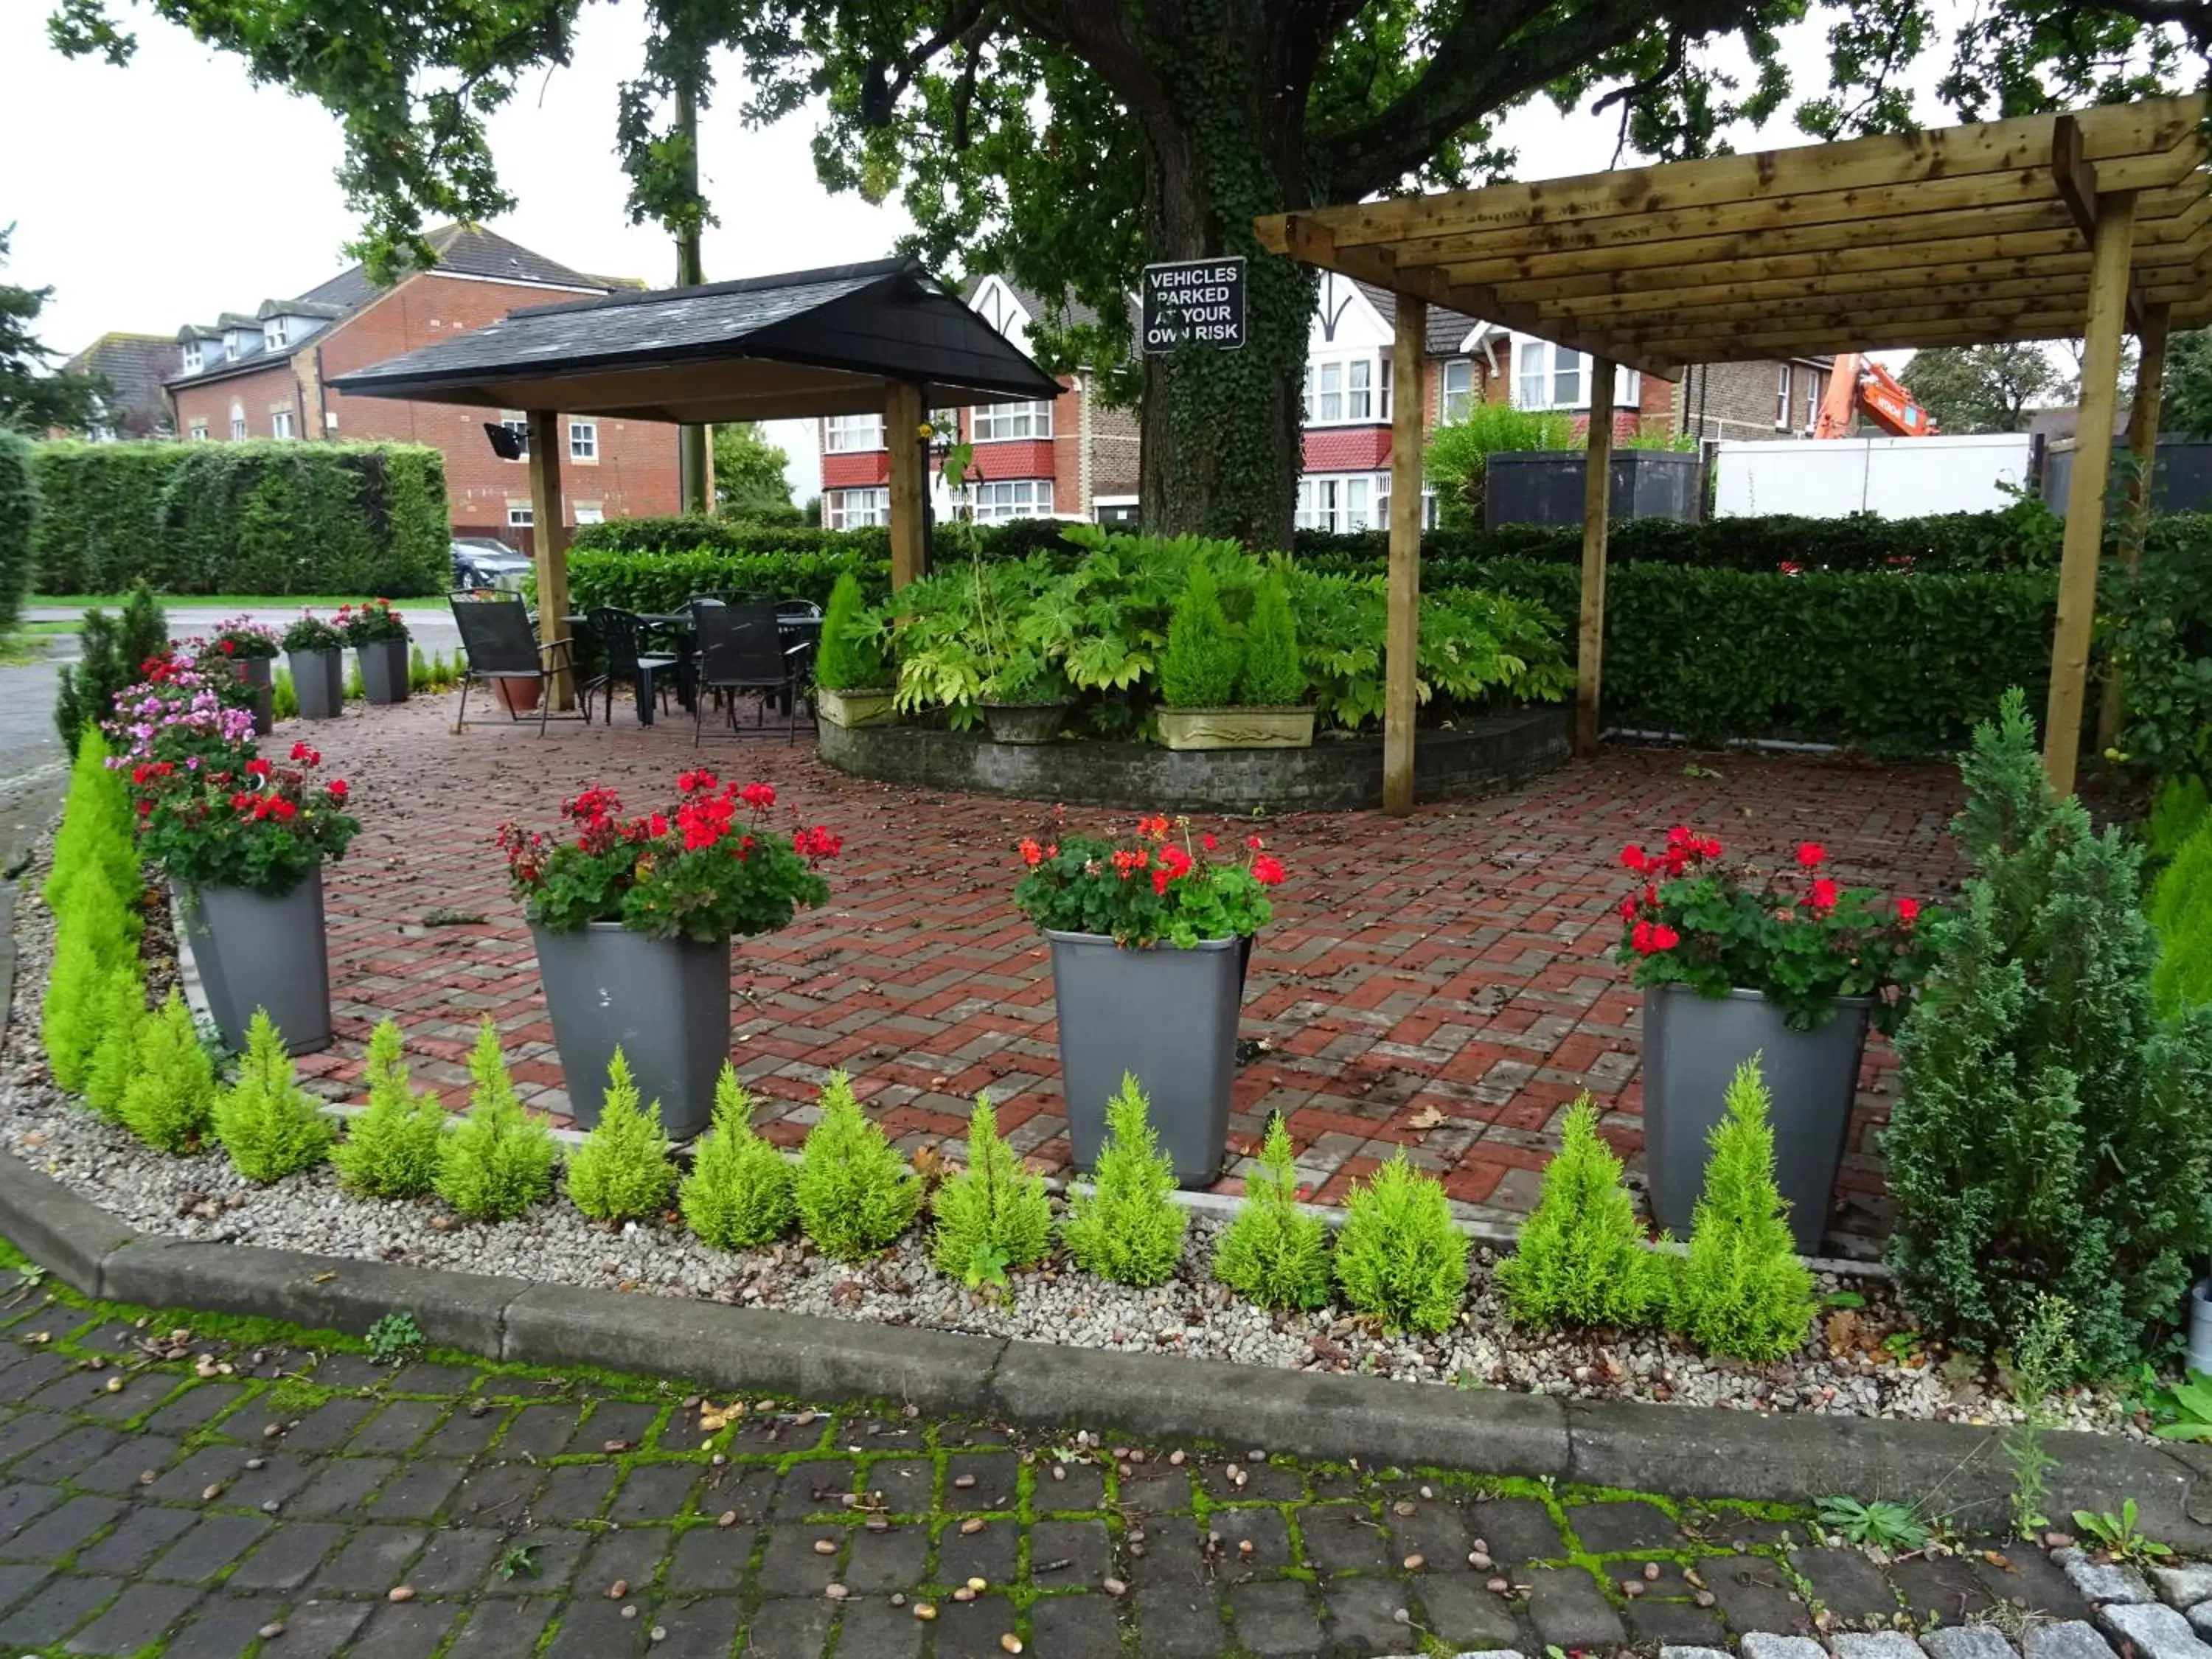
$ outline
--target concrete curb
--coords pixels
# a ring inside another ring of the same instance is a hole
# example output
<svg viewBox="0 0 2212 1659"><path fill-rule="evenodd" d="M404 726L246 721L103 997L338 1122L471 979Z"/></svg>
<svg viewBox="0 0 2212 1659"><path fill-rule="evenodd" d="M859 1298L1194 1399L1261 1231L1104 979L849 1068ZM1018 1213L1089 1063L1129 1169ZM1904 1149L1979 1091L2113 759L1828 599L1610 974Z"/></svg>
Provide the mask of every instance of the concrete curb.
<svg viewBox="0 0 2212 1659"><path fill-rule="evenodd" d="M1459 1390L1353 1375L1297 1372L894 1327L235 1245L144 1237L19 1159L0 1155L0 1231L82 1295L144 1306L213 1310L359 1334L385 1313L410 1311L432 1343L517 1363L665 1374L720 1391L785 1394L825 1402L883 1399L1045 1431L1079 1426L1385 1466L1441 1467L1698 1498L1806 1503L1832 1492L1917 1502L1961 1526L2001 1526L2012 1479L1992 1430L1952 1425L1560 1400L1485 1388ZM2062 1432L2045 1441L2055 1458L2045 1506L2054 1517L2137 1501L2145 1532L2195 1553L2212 1552L2212 1504L2195 1501L2212 1452Z"/></svg>

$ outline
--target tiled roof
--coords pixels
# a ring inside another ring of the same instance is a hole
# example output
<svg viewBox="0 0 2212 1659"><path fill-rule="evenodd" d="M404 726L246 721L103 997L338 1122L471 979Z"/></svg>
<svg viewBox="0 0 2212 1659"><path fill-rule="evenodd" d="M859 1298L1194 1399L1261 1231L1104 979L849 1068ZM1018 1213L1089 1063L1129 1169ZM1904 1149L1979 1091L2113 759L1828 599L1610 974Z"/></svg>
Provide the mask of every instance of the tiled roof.
<svg viewBox="0 0 2212 1659"><path fill-rule="evenodd" d="M1425 334L1425 355L1431 357L1449 357L1460 356L1468 334L1481 325L1483 319L1432 305L1426 314ZM1373 306L1386 325L1395 325L1397 296L1392 291L1372 283L1355 280L1355 285Z"/></svg>
<svg viewBox="0 0 2212 1659"><path fill-rule="evenodd" d="M970 301L986 282L995 276L1024 311L1037 321L1045 321L1050 314L1043 297L996 273L986 273L970 279L962 289L961 298ZM1069 297L1063 297L1061 313L1052 317L1054 321L1091 325L1099 321L1096 310Z"/></svg>
<svg viewBox="0 0 2212 1659"><path fill-rule="evenodd" d="M179 343L169 337L111 331L71 358L65 367L70 372L98 375L106 381L112 396L106 402L110 423L126 436L144 436L161 429L169 422L169 409L162 389L165 380L175 373L179 359Z"/></svg>

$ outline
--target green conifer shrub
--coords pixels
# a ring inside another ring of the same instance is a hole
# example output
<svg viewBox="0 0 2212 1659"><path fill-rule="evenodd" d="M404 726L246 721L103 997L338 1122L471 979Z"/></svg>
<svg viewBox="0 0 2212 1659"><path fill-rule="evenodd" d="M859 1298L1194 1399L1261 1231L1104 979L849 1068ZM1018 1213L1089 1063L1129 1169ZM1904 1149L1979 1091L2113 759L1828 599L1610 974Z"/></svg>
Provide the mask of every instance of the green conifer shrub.
<svg viewBox="0 0 2212 1659"><path fill-rule="evenodd" d="M525 1110L516 1096L501 1052L496 1028L488 1018L483 1021L470 1063L472 1088L471 1108L459 1126L443 1135L435 1190L459 1214L473 1220L496 1221L518 1218L550 1196L559 1150L545 1124Z"/></svg>
<svg viewBox="0 0 2212 1659"><path fill-rule="evenodd" d="M1133 1073L1125 1073L1121 1086L1105 1105L1106 1133L1093 1174L1093 1191L1073 1199L1061 1231L1062 1240L1077 1266L1114 1282L1140 1288L1161 1284L1171 1276L1179 1261L1188 1215L1171 1197L1177 1185L1171 1158L1160 1149L1148 1120L1148 1100Z"/></svg>
<svg viewBox="0 0 2212 1659"><path fill-rule="evenodd" d="M750 1102L726 1060L717 1080L710 1127L695 1146L691 1174L683 1182L678 1198L684 1221L695 1236L712 1248L732 1251L771 1243L788 1231L794 1222L793 1168L777 1148L754 1132L750 1124Z"/></svg>
<svg viewBox="0 0 2212 1659"><path fill-rule="evenodd" d="M167 648L167 617L147 582L137 580L121 611L112 616L96 607L85 614L79 627L77 661L58 670L54 718L64 746L74 753L83 733L112 714L115 694L140 680L143 663Z"/></svg>
<svg viewBox="0 0 2212 1659"><path fill-rule="evenodd" d="M998 1134L994 1112L987 1093L980 1095L971 1117L966 1168L941 1184L933 1199L933 1259L940 1272L964 1280L973 1288L1042 1259L1050 1250L1052 1222L1042 1178L1022 1167L1010 1146Z"/></svg>
<svg viewBox="0 0 2212 1659"><path fill-rule="evenodd" d="M654 1218L667 1211L678 1176L670 1158L670 1144L663 1130L659 1101L643 1107L628 1062L618 1045L611 1058L599 1121L568 1159L567 1183L569 1198L580 1212L592 1219L615 1222Z"/></svg>
<svg viewBox="0 0 2212 1659"><path fill-rule="evenodd" d="M2154 860L2170 860L2212 813L2212 799L2203 779L2191 772L2167 776L2156 793L2145 826L2145 838Z"/></svg>
<svg viewBox="0 0 2212 1659"><path fill-rule="evenodd" d="M2138 854L2115 829L2098 836L2078 800L2057 798L2046 781L2023 696L2005 696L1996 720L1978 727L1962 766L1967 804L1953 827L1974 870L1936 936L1936 965L1899 1034L1899 1095L1883 1146L1898 1219L1888 1253L1908 1305L1932 1332L1985 1352L2017 1346L2043 1293L2060 1297L2075 1310L2074 1346L2083 1375L2105 1377L2130 1367L2154 1331L2172 1320L2212 1239L2212 1009L2158 1018L2151 993L2156 941L2139 904Z"/></svg>
<svg viewBox="0 0 2212 1659"><path fill-rule="evenodd" d="M264 1185L320 1164L328 1154L334 1134L333 1127L312 1098L296 1085L293 1063L265 1011L257 1010L249 1024L247 1048L237 1082L219 1094L212 1109L213 1130L239 1174L249 1181Z"/></svg>
<svg viewBox="0 0 2212 1659"><path fill-rule="evenodd" d="M81 1092L91 1065L98 1038L97 1008L108 972L90 939L76 929L61 930L41 1008L41 1040L55 1084L69 1093Z"/></svg>
<svg viewBox="0 0 2212 1659"><path fill-rule="evenodd" d="M890 1145L879 1127L865 1118L845 1073L833 1073L820 1097L820 1116L805 1139L793 1185L794 1205L806 1236L833 1258L855 1260L889 1247L913 1222L923 1196L920 1179Z"/></svg>
<svg viewBox="0 0 2212 1659"><path fill-rule="evenodd" d="M1740 1066L1725 1093L1723 1117L1712 1131L1702 1194L1694 1210L1687 1255L1673 1277L1669 1312L1672 1327L1705 1352L1759 1363L1784 1358L1806 1340L1816 1313L1813 1275L1797 1258L1774 1172L1773 1133L1769 1121L1770 1097L1754 1058Z"/></svg>
<svg viewBox="0 0 2212 1659"><path fill-rule="evenodd" d="M1194 562L1185 588L1170 611L1166 644L1159 662L1162 697L1169 708L1219 708L1231 702L1242 665L1242 654L1222 607L1216 575L1203 562Z"/></svg>
<svg viewBox="0 0 2212 1659"><path fill-rule="evenodd" d="M1291 1139L1279 1112L1272 1116L1256 1168L1245 1177L1245 1200L1217 1244L1213 1262L1215 1278L1255 1304L1274 1310L1317 1308L1326 1303L1332 1285L1328 1228L1319 1218L1302 1209L1297 1200L1297 1177Z"/></svg>
<svg viewBox="0 0 2212 1659"><path fill-rule="evenodd" d="M1413 1169L1401 1148L1350 1194L1334 1255L1338 1281L1352 1308L1380 1317L1389 1329L1437 1333L1448 1328L1458 1316L1467 1285L1468 1239L1453 1220L1443 1188L1435 1177Z"/></svg>
<svg viewBox="0 0 2212 1659"><path fill-rule="evenodd" d="M842 691L883 689L892 684L892 676L879 647L861 625L866 604L857 575L848 570L840 575L833 586L823 614L815 666L816 683L825 689Z"/></svg>
<svg viewBox="0 0 2212 1659"><path fill-rule="evenodd" d="M398 1025L388 1018L376 1024L367 1048L364 1073L368 1096L368 1108L350 1121L344 1141L335 1148L331 1157L343 1186L363 1196L389 1200L415 1199L433 1191L439 1170L447 1114L434 1096L412 1090Z"/></svg>
<svg viewBox="0 0 2212 1659"><path fill-rule="evenodd" d="M99 728L87 728L79 742L68 789L63 821L55 838L49 872L41 890L47 905L59 915L76 876L88 862L100 865L106 872L113 890L122 896L140 881L132 813L124 775L106 766L110 750Z"/></svg>
<svg viewBox="0 0 2212 1659"><path fill-rule="evenodd" d="M124 1126L146 1145L175 1155L198 1151L209 1135L217 1088L213 1064L201 1042L192 1016L178 989L173 985L159 1012L142 1024L137 1040L136 1072L124 1094L118 1115Z"/></svg>
<svg viewBox="0 0 2212 1659"><path fill-rule="evenodd" d="M143 915L131 901L138 894L135 873L128 889L118 884L106 863L88 857L75 870L60 904L56 907L58 939L79 939L90 945L104 967L136 956L143 927Z"/></svg>
<svg viewBox="0 0 2212 1659"><path fill-rule="evenodd" d="M1648 1248L1618 1158L1598 1134L1598 1112L1586 1093L1569 1109L1559 1148L1544 1170L1539 1205L1522 1228L1514 1254L1499 1263L1498 1271L1514 1322L1537 1330L1637 1327L1649 1316L1663 1286L1663 1272Z"/></svg>
<svg viewBox="0 0 2212 1659"><path fill-rule="evenodd" d="M2212 1006L2212 817L2207 817L2181 842L2153 888L2148 912L2159 939L2159 957L2151 978L2154 1002L2159 1015L2172 1018L2186 1008Z"/></svg>
<svg viewBox="0 0 2212 1659"><path fill-rule="evenodd" d="M1255 707L1291 706L1303 702L1307 687L1295 621L1281 574L1270 569L1255 591L1245 630L1242 672L1237 696L1240 703Z"/></svg>
<svg viewBox="0 0 2212 1659"><path fill-rule="evenodd" d="M94 1034L93 1052L85 1073L83 1101L95 1112L113 1121L119 1113L124 1096L136 1071L138 1036L147 1017L145 989L136 963L125 961L111 967L99 982L89 1020Z"/></svg>

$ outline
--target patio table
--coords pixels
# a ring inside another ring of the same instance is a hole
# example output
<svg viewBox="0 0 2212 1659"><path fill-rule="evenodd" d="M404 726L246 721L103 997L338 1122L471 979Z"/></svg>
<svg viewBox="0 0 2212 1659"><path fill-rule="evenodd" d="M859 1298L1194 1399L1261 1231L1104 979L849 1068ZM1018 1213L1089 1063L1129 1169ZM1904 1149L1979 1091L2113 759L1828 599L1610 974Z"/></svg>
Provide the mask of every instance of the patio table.
<svg viewBox="0 0 2212 1659"><path fill-rule="evenodd" d="M678 702L688 712L693 708L692 667L696 649L696 625L689 608L672 612L636 613L640 623L649 630L666 635L678 659L676 684ZM817 646L823 621L819 617L778 616L778 632L787 654L796 648L807 647L811 662L811 647ZM568 614L563 618L573 632L587 638L592 634L589 614ZM637 712L641 724L651 725L651 710L641 702ZM779 711L787 716L791 712L787 697L780 703Z"/></svg>

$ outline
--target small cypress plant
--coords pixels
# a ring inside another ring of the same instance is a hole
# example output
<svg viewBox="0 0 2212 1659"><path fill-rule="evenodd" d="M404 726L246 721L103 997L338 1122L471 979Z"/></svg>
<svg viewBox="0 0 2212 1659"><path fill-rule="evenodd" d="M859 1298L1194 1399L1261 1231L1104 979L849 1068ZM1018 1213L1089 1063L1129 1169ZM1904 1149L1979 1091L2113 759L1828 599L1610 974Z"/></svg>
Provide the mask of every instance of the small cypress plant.
<svg viewBox="0 0 2212 1659"><path fill-rule="evenodd" d="M197 1151L209 1134L217 1089L213 1064L201 1042L191 1013L179 991L173 985L159 1012L143 1022L137 1042L137 1070L124 1094L118 1115L124 1126L145 1144L175 1155Z"/></svg>
<svg viewBox="0 0 2212 1659"><path fill-rule="evenodd" d="M1754 1057L1738 1068L1725 1095L1723 1117L1712 1132L1702 1195L1694 1209L1687 1256L1674 1276L1670 1314L1672 1326L1704 1352L1759 1363L1783 1358L1804 1343L1816 1315L1813 1274L1797 1258L1775 1176L1769 1095Z"/></svg>
<svg viewBox="0 0 2212 1659"><path fill-rule="evenodd" d="M1307 685L1293 615L1281 573L1271 569L1258 586L1245 629L1242 672L1237 696L1239 703L1255 707L1287 707L1303 702Z"/></svg>
<svg viewBox="0 0 2212 1659"><path fill-rule="evenodd" d="M1539 1205L1522 1229L1516 1251L1498 1266L1511 1317L1519 1324L1542 1330L1597 1327L1634 1328L1650 1316L1663 1285L1663 1271L1646 1245L1620 1160L1597 1133L1598 1113L1586 1093L1569 1109L1560 1147L1544 1170Z"/></svg>
<svg viewBox="0 0 2212 1659"><path fill-rule="evenodd" d="M2148 913L2159 938L2159 957L2149 981L2157 1013L2170 1018L2189 1007L2212 1006L2212 817L2205 817L2183 841L2153 887Z"/></svg>
<svg viewBox="0 0 2212 1659"><path fill-rule="evenodd" d="M1166 644L1158 663L1162 696L1168 707L1177 708L1222 708L1231 702L1238 680L1243 657L1222 607L1215 573L1203 562L1194 562L1184 590L1171 610Z"/></svg>
<svg viewBox="0 0 2212 1659"><path fill-rule="evenodd" d="M680 1188L679 1204L687 1225L703 1243L725 1250L748 1249L772 1242L787 1232L794 1221L793 1168L778 1149L752 1131L750 1123L750 1103L732 1066L726 1060L717 1081L710 1127L695 1147L692 1170Z"/></svg>
<svg viewBox="0 0 2212 1659"><path fill-rule="evenodd" d="M135 962L117 963L100 980L89 1012L90 1025L96 1035L82 1089L85 1103L99 1115L113 1120L118 1116L125 1091L136 1072L137 1040L147 1017L145 988Z"/></svg>
<svg viewBox="0 0 2212 1659"><path fill-rule="evenodd" d="M41 1039L54 1081L61 1089L72 1093L82 1091L96 1047L98 1028L93 1018L106 975L98 951L80 930L64 927L60 933L41 1008Z"/></svg>
<svg viewBox="0 0 2212 1659"><path fill-rule="evenodd" d="M815 667L816 684L826 689L839 691L882 689L891 684L891 675L878 644L860 628L866 605L857 577L848 570L836 578L824 610Z"/></svg>
<svg viewBox="0 0 2212 1659"><path fill-rule="evenodd" d="M551 1191L558 1148L546 1126L525 1110L515 1094L500 1049L496 1030L489 1018L483 1021L469 1066L473 1085L471 1109L459 1126L443 1136L434 1190L457 1212L470 1219L492 1221L514 1218L545 1200Z"/></svg>
<svg viewBox="0 0 2212 1659"><path fill-rule="evenodd" d="M1459 1313L1467 1285L1468 1239L1453 1220L1443 1188L1434 1176L1413 1170L1401 1148L1350 1194L1335 1255L1337 1279L1352 1307L1381 1318L1389 1329L1438 1333L1449 1328Z"/></svg>
<svg viewBox="0 0 2212 1659"><path fill-rule="evenodd" d="M1148 1100L1133 1074L1125 1073L1121 1086L1106 1104L1107 1134L1097 1159L1092 1191L1073 1200L1061 1237L1076 1265L1115 1282L1139 1288L1161 1284L1170 1278L1179 1261L1188 1215L1170 1197L1177 1185L1171 1158L1160 1150L1148 1120Z"/></svg>
<svg viewBox="0 0 2212 1659"><path fill-rule="evenodd" d="M249 1026L247 1048L238 1081L216 1097L212 1113L213 1130L239 1174L252 1182L267 1184L321 1163L328 1154L334 1134L333 1126L295 1082L294 1065L265 1010L256 1010Z"/></svg>
<svg viewBox="0 0 2212 1659"><path fill-rule="evenodd" d="M879 1127L865 1118L844 1072L831 1074L820 1098L820 1117L806 1137L793 1187L795 1206L806 1236L831 1257L856 1260L889 1247L913 1221L922 1200L921 1182L890 1145Z"/></svg>
<svg viewBox="0 0 2212 1659"><path fill-rule="evenodd" d="M368 1096L368 1109L351 1120L345 1140L332 1152L340 1181L347 1188L365 1196L391 1200L414 1199L429 1192L435 1185L447 1114L434 1097L411 1089L398 1026L387 1018L374 1027L366 1054L365 1071Z"/></svg>
<svg viewBox="0 0 2212 1659"><path fill-rule="evenodd" d="M1256 1170L1246 1177L1246 1200L1217 1244L1213 1265L1215 1277L1252 1302L1269 1309L1313 1309L1327 1302L1332 1281L1328 1238L1325 1223L1298 1206L1293 1146L1280 1113L1272 1116Z"/></svg>
<svg viewBox="0 0 2212 1659"><path fill-rule="evenodd" d="M579 1211L590 1218L611 1222L650 1219L666 1212L678 1178L669 1155L670 1145L663 1130L659 1101L643 1107L625 1055L617 1045L611 1058L600 1119L568 1161L567 1182L569 1197Z"/></svg>
<svg viewBox="0 0 2212 1659"><path fill-rule="evenodd" d="M972 1290L987 1282L1003 1282L1006 1271L1040 1261L1051 1249L1051 1215L1042 1177L1021 1167L1010 1146L999 1135L994 1110L987 1093L980 1095L971 1117L966 1168L944 1182L933 1199L933 1259L940 1272L963 1279Z"/></svg>

